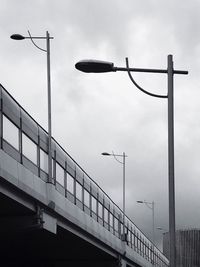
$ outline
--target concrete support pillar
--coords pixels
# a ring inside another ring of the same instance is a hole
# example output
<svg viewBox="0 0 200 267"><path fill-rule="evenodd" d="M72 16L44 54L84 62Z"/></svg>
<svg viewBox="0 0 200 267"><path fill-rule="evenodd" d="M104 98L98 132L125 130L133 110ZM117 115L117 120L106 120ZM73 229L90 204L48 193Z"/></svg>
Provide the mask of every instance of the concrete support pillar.
<svg viewBox="0 0 200 267"><path fill-rule="evenodd" d="M126 267L127 266L125 260L121 259L121 267Z"/></svg>

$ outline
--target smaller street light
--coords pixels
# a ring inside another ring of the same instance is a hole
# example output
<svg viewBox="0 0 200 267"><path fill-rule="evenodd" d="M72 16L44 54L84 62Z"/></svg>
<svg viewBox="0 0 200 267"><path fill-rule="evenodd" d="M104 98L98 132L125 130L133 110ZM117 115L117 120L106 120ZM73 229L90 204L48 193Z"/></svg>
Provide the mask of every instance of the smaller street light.
<svg viewBox="0 0 200 267"><path fill-rule="evenodd" d="M105 152L101 153L103 156L111 156L112 154Z"/></svg>
<svg viewBox="0 0 200 267"><path fill-rule="evenodd" d="M125 232L125 159L127 156L124 151L123 154L118 154L112 153L112 154L107 152L103 152L102 154L101 152L101 155L106 156L113 156L117 162L120 162L118 163L123 164L123 228L122 241L127 241L126 235ZM123 157L123 161L118 160L117 156L118 157Z"/></svg>
<svg viewBox="0 0 200 267"><path fill-rule="evenodd" d="M52 125L51 116L51 84L50 65L50 39L52 39L54 38L50 36L48 31L46 32L46 36L41 37L35 36L31 36L30 32L28 31L29 36L25 36L18 34L14 34L9 37L14 40L19 40L30 39L34 46L36 47L47 54L47 86L48 106L48 153L48 182L52 183L52 148L51 150L52 144L52 128L51 123ZM46 49L44 49L38 46L33 40L34 39L45 39L46 41Z"/></svg>
<svg viewBox="0 0 200 267"><path fill-rule="evenodd" d="M144 200L145 201L139 200L135 201L140 204L145 204L148 208L152 210L152 231L153 243L155 243L155 212L154 214L155 208L154 210L155 206L155 202L154 201L150 202L148 202Z"/></svg>
<svg viewBox="0 0 200 267"><path fill-rule="evenodd" d="M14 34L10 36L11 39L16 40L33 39L47 39L47 37L41 36L24 36L20 34ZM53 39L53 37L48 36L48 39ZM29 31L28 32L30 35Z"/></svg>
<svg viewBox="0 0 200 267"><path fill-rule="evenodd" d="M138 200L137 203L145 203L142 201Z"/></svg>
<svg viewBox="0 0 200 267"><path fill-rule="evenodd" d="M156 229L164 232L168 232L169 231L161 227L156 227Z"/></svg>
<svg viewBox="0 0 200 267"><path fill-rule="evenodd" d="M164 236L164 235L169 231L161 227L156 227L156 229L160 231L162 236L162 240ZM165 252L163 250L163 242L162 245L162 252ZM164 253L164 254L165 254L166 253Z"/></svg>

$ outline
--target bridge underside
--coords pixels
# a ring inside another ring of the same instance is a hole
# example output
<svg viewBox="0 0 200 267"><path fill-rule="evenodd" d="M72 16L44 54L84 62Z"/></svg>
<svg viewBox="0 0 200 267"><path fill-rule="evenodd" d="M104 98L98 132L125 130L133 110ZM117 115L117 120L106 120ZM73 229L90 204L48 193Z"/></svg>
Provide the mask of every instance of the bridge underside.
<svg viewBox="0 0 200 267"><path fill-rule="evenodd" d="M117 260L107 253L74 234L58 226L56 235L50 232L40 228L37 222L37 217L34 212L13 200L0 193L0 201L1 205L0 212L0 252L1 250L0 266L31 266L44 267L49 266L53 267L72 266L118 266Z"/></svg>

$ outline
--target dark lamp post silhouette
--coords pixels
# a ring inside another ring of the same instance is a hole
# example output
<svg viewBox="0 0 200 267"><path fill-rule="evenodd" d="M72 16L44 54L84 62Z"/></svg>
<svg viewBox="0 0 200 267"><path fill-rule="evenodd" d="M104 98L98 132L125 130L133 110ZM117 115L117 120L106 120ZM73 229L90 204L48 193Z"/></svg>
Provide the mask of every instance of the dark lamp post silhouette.
<svg viewBox="0 0 200 267"><path fill-rule="evenodd" d="M169 211L169 225L170 247L170 267L175 267L176 265L175 235L175 204L174 171L174 96L174 74L181 74L185 75L188 74L188 71L174 70L173 63L173 56L168 54L167 63L167 69L155 69L133 68L129 68L128 58L126 58L126 67L115 67L113 63L109 62L100 61L92 60L83 60L76 63L75 67L79 70L85 72L107 72L126 71L128 74L130 79L136 87L144 93L154 97L161 98L168 98L168 177ZM132 76L131 72L163 73L167 74L168 86L168 93L165 95L161 95L152 93L144 89L136 82Z"/></svg>
<svg viewBox="0 0 200 267"><path fill-rule="evenodd" d="M152 238L154 244L155 242L155 203L154 201L150 202L145 201L147 200L141 201L143 200L137 200L136 202L140 204L145 204L148 208L152 210Z"/></svg>
<svg viewBox="0 0 200 267"><path fill-rule="evenodd" d="M116 161L123 165L123 226L122 241L127 241L127 237L125 233L125 159L127 156L124 151L123 154L119 154L111 153L113 154L106 152L102 152L104 153L100 153L104 156L113 156ZM119 157L122 157L123 159L123 161L121 161L117 158Z"/></svg>
<svg viewBox="0 0 200 267"><path fill-rule="evenodd" d="M47 30L46 35L47 36L41 37L35 36L31 36L30 32L28 31L29 36L25 36L18 34L14 34L9 37L14 40L19 40L30 39L34 46L35 46L40 50L47 53L47 86L48 106L48 153L48 182L52 183L52 156L51 152L52 142L52 128L51 123L52 125L51 116L51 82L50 63L50 39L54 39L53 38L52 36L51 38ZM40 48L33 40L35 39L45 39L46 41L46 49Z"/></svg>

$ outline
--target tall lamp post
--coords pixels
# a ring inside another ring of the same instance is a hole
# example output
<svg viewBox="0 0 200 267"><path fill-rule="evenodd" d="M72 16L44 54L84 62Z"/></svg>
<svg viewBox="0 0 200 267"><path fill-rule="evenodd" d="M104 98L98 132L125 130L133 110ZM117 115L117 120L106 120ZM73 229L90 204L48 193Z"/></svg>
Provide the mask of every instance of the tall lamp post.
<svg viewBox="0 0 200 267"><path fill-rule="evenodd" d="M141 204L145 204L148 208L152 210L152 238L154 245L155 243L155 203L154 201L150 202L148 202L144 200L145 201L138 200L137 203Z"/></svg>
<svg viewBox="0 0 200 267"><path fill-rule="evenodd" d="M122 241L127 241L127 239L125 233L125 159L127 156L124 151L123 154L116 154L112 153L112 154L105 152L103 152L102 155L105 156L113 156L117 162L118 162L123 165L123 228ZM122 157L123 159L123 161L118 160L117 156L118 157Z"/></svg>
<svg viewBox="0 0 200 267"><path fill-rule="evenodd" d="M95 73L108 72L125 71L128 73L129 77L135 86L144 93L154 97L161 98L168 98L168 183L169 205L169 222L170 244L170 267L176 267L176 258L175 235L175 200L174 177L174 102L173 95L174 87L173 82L174 84L174 74L184 74L184 75L188 74L188 71L174 70L173 65L173 56L168 54L167 65L167 69L155 69L133 68L129 68L128 58L126 58L126 67L115 67L113 63L109 62L93 60L83 60L78 62L75 66L78 70L89 73L91 72ZM132 76L130 72L141 72L167 74L168 80L168 91L167 95L160 95L152 93L144 89L138 85Z"/></svg>
<svg viewBox="0 0 200 267"><path fill-rule="evenodd" d="M33 44L40 50L46 53L47 55L47 86L48 106L48 182L52 184L52 148L51 150L52 144L52 128L51 109L51 83L50 64L50 40L54 38L50 36L48 31L46 31L46 35L45 37L31 36L30 32L28 31L29 36L23 36L19 34L14 34L10 36L11 39L18 40L30 39ZM45 39L46 41L46 49L40 48L33 40L35 39Z"/></svg>

